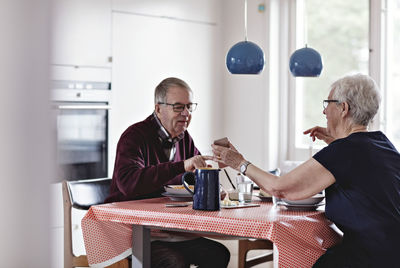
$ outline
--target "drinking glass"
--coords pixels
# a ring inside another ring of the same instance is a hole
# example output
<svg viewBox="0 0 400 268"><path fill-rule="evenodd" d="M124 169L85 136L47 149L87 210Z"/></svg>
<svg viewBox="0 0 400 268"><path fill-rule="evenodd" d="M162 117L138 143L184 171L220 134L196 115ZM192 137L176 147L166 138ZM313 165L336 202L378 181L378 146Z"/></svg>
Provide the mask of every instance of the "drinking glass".
<svg viewBox="0 0 400 268"><path fill-rule="evenodd" d="M253 187L253 183L250 181L244 181L238 183L238 198L239 202L244 203L250 203L252 200Z"/></svg>

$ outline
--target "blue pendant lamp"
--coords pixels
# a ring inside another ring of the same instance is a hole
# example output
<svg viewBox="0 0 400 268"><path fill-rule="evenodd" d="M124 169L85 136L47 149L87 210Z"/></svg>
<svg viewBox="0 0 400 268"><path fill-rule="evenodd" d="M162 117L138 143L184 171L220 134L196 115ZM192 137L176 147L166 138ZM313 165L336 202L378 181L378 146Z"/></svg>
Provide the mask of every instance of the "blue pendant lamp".
<svg viewBox="0 0 400 268"><path fill-rule="evenodd" d="M303 17L304 21L304 40L306 44L305 47L297 50L291 55L289 63L289 67L290 71L294 77L317 77L321 74L323 67L321 55L315 49L307 47L307 13L305 12Z"/></svg>
<svg viewBox="0 0 400 268"><path fill-rule="evenodd" d="M226 61L226 65L230 73L235 74L257 74L261 73L264 67L265 60L264 59L264 53L260 47L254 43L247 40L247 0L245 0L245 14L244 18L245 22L245 40L238 43L231 47L227 54Z"/></svg>
<svg viewBox="0 0 400 268"><path fill-rule="evenodd" d="M321 55L315 49L307 47L307 44L305 47L297 50L291 55L289 65L290 71L294 77L317 77L321 74L323 67Z"/></svg>

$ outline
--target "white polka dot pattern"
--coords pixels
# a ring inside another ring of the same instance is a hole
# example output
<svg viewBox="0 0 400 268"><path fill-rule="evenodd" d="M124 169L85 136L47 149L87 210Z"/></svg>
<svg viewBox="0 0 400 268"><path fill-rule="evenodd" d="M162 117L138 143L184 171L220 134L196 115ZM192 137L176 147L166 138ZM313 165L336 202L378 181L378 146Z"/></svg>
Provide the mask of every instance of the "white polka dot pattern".
<svg viewBox="0 0 400 268"><path fill-rule="evenodd" d="M330 227L330 223L326 218L323 211L288 211L284 208L278 208L270 203L260 203L261 207L252 207L240 209L222 209L218 211L207 211L193 210L191 206L185 207L165 207L165 203L171 202L166 198L149 199L123 202L92 206L82 220L82 227L87 255L90 264L100 264L112 259L116 261L123 258L123 253L131 248L132 238L132 224L197 231L213 232L225 235L266 239L271 240L276 246L279 252L279 267L311 267L315 262L327 249L340 241L340 236Z"/></svg>

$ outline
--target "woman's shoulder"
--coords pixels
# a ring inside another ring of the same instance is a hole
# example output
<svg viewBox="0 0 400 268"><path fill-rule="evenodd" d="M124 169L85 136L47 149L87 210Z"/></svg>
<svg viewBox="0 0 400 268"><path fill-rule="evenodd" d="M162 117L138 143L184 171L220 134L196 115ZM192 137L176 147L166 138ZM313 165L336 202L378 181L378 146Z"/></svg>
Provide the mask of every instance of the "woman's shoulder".
<svg viewBox="0 0 400 268"><path fill-rule="evenodd" d="M369 134L366 134L369 132L357 133L353 133L346 137L335 140L321 150L321 154L335 155L338 154L344 157L351 156L353 151L360 152L370 143L370 138L368 138Z"/></svg>
<svg viewBox="0 0 400 268"><path fill-rule="evenodd" d="M358 144L369 143L375 141L388 141L388 138L380 131L370 131L365 132L358 132L352 133L346 137L342 138L336 140L331 143L332 145L337 144L343 144L347 145L354 144Z"/></svg>
<svg viewBox="0 0 400 268"><path fill-rule="evenodd" d="M379 131L370 131L368 132L361 132L353 133L346 138L346 141L351 144L363 145L370 147L370 146L375 147L373 146L383 147L394 148L393 144L391 142L383 132Z"/></svg>
<svg viewBox="0 0 400 268"><path fill-rule="evenodd" d="M350 154L354 152L360 155L361 154L367 155L373 153L375 154L380 152L384 154L390 153L392 155L398 155L394 157L400 157L400 155L395 147L382 131L372 131L370 132L359 132L350 134L349 136L341 139L336 140L329 145L329 151L333 151L337 152L339 151L343 154Z"/></svg>

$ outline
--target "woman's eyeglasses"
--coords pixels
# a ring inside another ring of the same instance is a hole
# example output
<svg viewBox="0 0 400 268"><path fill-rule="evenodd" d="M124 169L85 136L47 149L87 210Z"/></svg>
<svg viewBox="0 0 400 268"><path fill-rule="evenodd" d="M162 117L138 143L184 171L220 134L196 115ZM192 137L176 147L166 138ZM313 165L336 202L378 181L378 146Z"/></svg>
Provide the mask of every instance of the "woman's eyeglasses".
<svg viewBox="0 0 400 268"><path fill-rule="evenodd" d="M180 112L184 111L185 107L187 108L189 112L191 112L195 111L197 107L197 103L191 103L185 104L177 103L173 104L161 102L158 102L158 104L160 104L172 106L174 112Z"/></svg>

